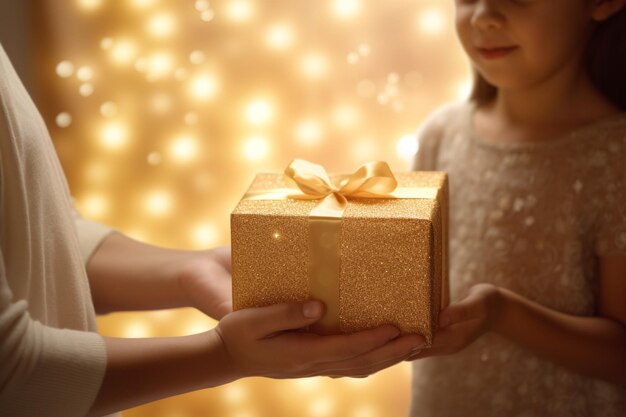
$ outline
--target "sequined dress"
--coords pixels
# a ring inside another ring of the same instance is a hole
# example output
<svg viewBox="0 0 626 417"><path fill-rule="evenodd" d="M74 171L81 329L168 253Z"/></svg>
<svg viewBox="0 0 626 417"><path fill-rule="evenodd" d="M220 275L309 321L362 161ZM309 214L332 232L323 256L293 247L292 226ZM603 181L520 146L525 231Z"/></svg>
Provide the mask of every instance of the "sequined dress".
<svg viewBox="0 0 626 417"><path fill-rule="evenodd" d="M594 314L594 295L597 289L595 270L598 255L626 254L626 114L617 115L578 129L567 135L538 143L497 143L482 139L473 132L472 114L475 106L470 103L456 103L442 108L427 121L420 135L420 148L414 165L417 170L441 170L449 172L450 190L450 274L452 300L465 296L473 284L486 282L507 288L546 306L572 315L589 316ZM541 358L495 334L486 334L464 350L454 355L414 361L411 417L494 416L503 417L568 416L626 416L626 385L621 387L575 373Z"/></svg>

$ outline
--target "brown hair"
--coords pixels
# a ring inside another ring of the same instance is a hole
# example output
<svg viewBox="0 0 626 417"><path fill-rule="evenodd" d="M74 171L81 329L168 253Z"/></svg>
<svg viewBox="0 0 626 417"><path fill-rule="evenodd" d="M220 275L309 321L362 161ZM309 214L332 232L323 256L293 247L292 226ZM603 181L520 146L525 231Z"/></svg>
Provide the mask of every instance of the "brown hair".
<svg viewBox="0 0 626 417"><path fill-rule="evenodd" d="M626 7L613 16L596 26L589 40L585 53L586 68L593 84L605 97L622 110L626 110ZM484 103L496 97L497 88L484 79L474 68L474 82L470 100L480 103Z"/></svg>

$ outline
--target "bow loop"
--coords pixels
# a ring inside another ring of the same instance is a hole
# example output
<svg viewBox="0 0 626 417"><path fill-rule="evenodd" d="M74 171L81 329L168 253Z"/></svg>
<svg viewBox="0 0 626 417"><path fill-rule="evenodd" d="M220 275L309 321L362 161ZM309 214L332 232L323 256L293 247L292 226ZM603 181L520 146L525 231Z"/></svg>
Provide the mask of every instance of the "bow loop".
<svg viewBox="0 0 626 417"><path fill-rule="evenodd" d="M335 191L326 171L322 166L305 160L295 159L289 164L285 170L285 177L295 183L298 188L305 194L319 198L322 198Z"/></svg>
<svg viewBox="0 0 626 417"><path fill-rule="evenodd" d="M380 162L370 162L363 165L353 174L343 182L340 191L343 195L355 197L378 197L388 195L394 191L398 185L397 181L390 168L386 162L378 161Z"/></svg>
<svg viewBox="0 0 626 417"><path fill-rule="evenodd" d="M383 197L392 193L397 188L397 181L386 162L371 162L363 165L350 176L342 181L339 189L333 185L324 167L301 159L296 159L285 169L285 176L294 183L303 193L312 198L331 200L335 201L335 206L344 207L348 197Z"/></svg>

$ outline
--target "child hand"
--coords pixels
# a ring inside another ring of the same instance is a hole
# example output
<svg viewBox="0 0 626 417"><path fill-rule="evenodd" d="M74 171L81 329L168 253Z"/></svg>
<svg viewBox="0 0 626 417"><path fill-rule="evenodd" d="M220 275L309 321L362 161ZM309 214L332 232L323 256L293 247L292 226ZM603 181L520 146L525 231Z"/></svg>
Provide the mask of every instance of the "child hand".
<svg viewBox="0 0 626 417"><path fill-rule="evenodd" d="M434 336L432 346L410 356L407 360L413 360L430 356L447 355L455 353L465 348L471 344L478 338L492 328L493 317L497 308L497 287L490 284L477 284L472 287L467 297L450 305L440 313L439 322L439 328Z"/></svg>
<svg viewBox="0 0 626 417"><path fill-rule="evenodd" d="M399 332L395 327L388 325L347 335L321 336L304 331L291 331L305 327L317 321L323 314L323 303L311 301L304 304L295 303L274 305L268 307L244 309L229 314L222 319L215 330L221 339L230 361L229 367L236 378L251 376L261 376L275 378L289 378L319 376L347 376L360 377L369 375L406 359L415 347L421 346L425 341L423 337L416 335L398 337Z"/></svg>
<svg viewBox="0 0 626 417"><path fill-rule="evenodd" d="M231 257L230 247L226 246L202 252L186 261L184 266L180 268L178 276L180 285L191 305L214 319L218 320L232 311Z"/></svg>

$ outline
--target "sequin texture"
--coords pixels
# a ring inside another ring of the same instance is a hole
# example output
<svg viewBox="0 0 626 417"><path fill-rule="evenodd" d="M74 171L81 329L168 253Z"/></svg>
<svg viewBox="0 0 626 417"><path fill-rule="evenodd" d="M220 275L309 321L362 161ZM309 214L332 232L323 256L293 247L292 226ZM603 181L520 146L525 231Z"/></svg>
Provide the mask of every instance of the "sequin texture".
<svg viewBox="0 0 626 417"><path fill-rule="evenodd" d="M441 173L405 173L396 175L401 187L418 186L439 188L443 202L427 199L351 199L341 219L341 243L340 247L341 271L339 278L339 312L340 330L347 333L385 324L397 325L404 333L421 333L431 342L442 300L442 291L446 290L447 265L443 222L447 220L447 214L442 212L447 208L447 176ZM231 226L233 253L233 300L235 308L267 305L285 301L301 301L308 298L309 214L316 202L299 200L269 201L253 201L243 199L231 215ZM281 174L259 174L248 191L256 191L286 187Z"/></svg>
<svg viewBox="0 0 626 417"><path fill-rule="evenodd" d="M420 141L420 148L415 167L422 170L448 171L450 184L450 280L452 301L463 298L473 285L484 282L507 288L544 306L572 315L593 316L597 310L595 298L598 286L596 267L598 257L613 254L626 255L626 127L626 114L618 115L552 140L534 143L489 142L473 135L471 120L473 104L464 103L447 106L429 120ZM450 356L414 361L412 416L427 417L488 416L626 416L626 389L575 373L534 355L529 351L490 332L462 351Z"/></svg>

